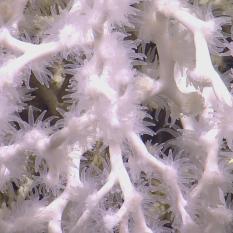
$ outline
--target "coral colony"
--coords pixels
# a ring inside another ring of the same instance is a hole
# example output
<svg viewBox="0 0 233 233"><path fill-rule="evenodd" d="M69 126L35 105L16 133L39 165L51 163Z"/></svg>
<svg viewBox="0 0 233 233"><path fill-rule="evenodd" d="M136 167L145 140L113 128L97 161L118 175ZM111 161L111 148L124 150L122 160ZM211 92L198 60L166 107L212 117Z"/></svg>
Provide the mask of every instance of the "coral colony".
<svg viewBox="0 0 233 233"><path fill-rule="evenodd" d="M161 0L0 0L0 195L0 233L173 233L233 233L233 100L232 95L233 71L232 67L233 45L233 1Z"/></svg>

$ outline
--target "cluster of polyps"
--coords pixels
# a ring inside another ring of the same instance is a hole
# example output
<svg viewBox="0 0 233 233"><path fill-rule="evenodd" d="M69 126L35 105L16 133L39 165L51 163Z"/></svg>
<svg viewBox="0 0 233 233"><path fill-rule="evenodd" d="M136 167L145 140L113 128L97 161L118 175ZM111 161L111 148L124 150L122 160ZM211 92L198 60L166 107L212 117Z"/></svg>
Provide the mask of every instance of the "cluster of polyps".
<svg viewBox="0 0 233 233"><path fill-rule="evenodd" d="M233 76L229 70L221 77L212 62L211 56L233 55L232 42L222 32L222 26L231 24L231 17L214 17L210 8L203 10L198 5L179 0L155 0L151 1L129 0L67 0L47 1L5 0L0 3L0 40L1 49L0 60L0 133L1 137L0 158L0 205L0 233L47 232L51 233L102 232L138 233L169 232L197 233L230 232L230 225L232 221L231 200L232 172L231 163L232 131L232 97L223 80L229 84ZM59 80L70 79L67 98L70 104L68 110L62 113L63 119L51 125L51 119L43 120L44 112L34 121L32 106L28 107L28 118L26 122L19 114L31 100L29 93L33 93L30 87L32 74L49 89L49 83L57 81L57 75L63 76ZM150 132L143 123L145 106L155 106L155 102L158 110L164 102L173 119L180 118L183 127L177 138L169 142L170 150L168 156L160 146L145 145L139 134ZM138 44L143 45L147 40L156 44L158 56L152 63L139 62L146 57L135 52ZM63 66L61 74L56 74L47 68L59 63ZM88 153L101 161L94 166L86 159ZM131 41L127 39L129 35L140 40ZM97 144L103 144L105 148L99 151ZM112 195L117 199L111 203ZM139 63L141 68L135 69ZM164 214L162 207L167 209Z"/></svg>

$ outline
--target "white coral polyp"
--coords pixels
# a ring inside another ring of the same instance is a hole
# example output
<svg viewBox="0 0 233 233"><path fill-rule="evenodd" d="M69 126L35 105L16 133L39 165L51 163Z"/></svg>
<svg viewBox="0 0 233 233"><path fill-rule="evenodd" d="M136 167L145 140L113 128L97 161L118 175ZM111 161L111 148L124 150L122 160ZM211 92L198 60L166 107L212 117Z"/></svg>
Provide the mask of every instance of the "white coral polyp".
<svg viewBox="0 0 233 233"><path fill-rule="evenodd" d="M62 46L64 46L66 48L70 48L74 46L75 45L77 45L80 40L80 33L76 28L74 25L70 24L66 25L59 31L59 40Z"/></svg>

